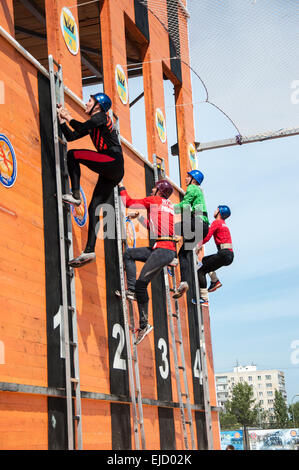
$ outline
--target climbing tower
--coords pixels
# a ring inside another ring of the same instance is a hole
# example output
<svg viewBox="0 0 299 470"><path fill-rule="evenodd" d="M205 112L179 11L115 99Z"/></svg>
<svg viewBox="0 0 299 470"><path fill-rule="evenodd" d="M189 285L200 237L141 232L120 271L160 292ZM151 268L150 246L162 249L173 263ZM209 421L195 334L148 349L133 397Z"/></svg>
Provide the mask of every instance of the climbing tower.
<svg viewBox="0 0 299 470"><path fill-rule="evenodd" d="M2 253L0 270L0 449L220 449L220 443L208 306L200 308L191 301L198 296L195 276L190 274L188 294L172 304L166 272L162 272L148 288L150 300L149 319L155 330L138 346L138 362L131 327L136 310L115 295L115 290L124 288L125 281L121 257L123 246L148 246L148 231L136 222L124 218L115 192L108 203L117 215L107 230L112 220L103 213L96 248L96 262L75 270L68 268L68 259L82 251L87 238L88 206L98 176L82 166L81 191L82 203L79 208L66 208L61 204L60 195L69 185L65 157L66 148L94 148L89 137L68 144L64 142L55 118L55 104L63 101L74 118L85 121L83 93L91 86L105 91L112 99L112 118L118 129L125 162L124 186L132 197L141 198L149 195L157 177L157 161L163 161L164 176L169 178L173 158L177 156L179 181L173 183L175 189L171 199L174 203L180 202L185 190L185 173L196 166L193 118L184 106L176 106L176 141L168 141L164 87L166 80L173 88L175 105L192 102L190 70L177 56L168 32L142 1L134 0L102 0L91 2L68 0L2 0L0 7L0 244ZM131 117L134 106L143 102L145 152L136 149L134 136L139 122ZM180 312L180 346L174 344L173 326L167 318ZM187 28L188 14L169 18L179 34ZM178 392L178 375L183 367L187 399L187 405ZM135 80L142 80L142 89L138 96L133 95ZM165 0L165 13L174 16L174 11ZM186 9L186 1L177 1L177 7Z"/></svg>

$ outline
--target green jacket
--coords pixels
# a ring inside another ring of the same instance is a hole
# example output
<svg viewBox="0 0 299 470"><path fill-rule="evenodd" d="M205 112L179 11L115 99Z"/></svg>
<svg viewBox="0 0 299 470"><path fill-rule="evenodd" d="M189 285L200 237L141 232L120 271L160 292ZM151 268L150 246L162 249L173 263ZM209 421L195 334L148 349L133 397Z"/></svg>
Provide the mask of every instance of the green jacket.
<svg viewBox="0 0 299 470"><path fill-rule="evenodd" d="M209 223L205 201L202 189L197 185L193 184L189 184L186 191L185 195L183 199L179 204L175 204L174 207L175 213L179 213L183 210L191 210L192 214L197 215L201 217L203 221ZM200 214L195 214L197 210ZM206 215L201 214L206 212Z"/></svg>

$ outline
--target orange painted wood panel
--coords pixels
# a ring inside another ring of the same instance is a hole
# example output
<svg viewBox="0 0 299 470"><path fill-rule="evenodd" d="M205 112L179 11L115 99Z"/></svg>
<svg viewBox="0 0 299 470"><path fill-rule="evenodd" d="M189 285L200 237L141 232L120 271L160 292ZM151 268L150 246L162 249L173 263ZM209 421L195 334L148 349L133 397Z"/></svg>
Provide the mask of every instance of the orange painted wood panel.
<svg viewBox="0 0 299 470"><path fill-rule="evenodd" d="M0 450L47 450L48 446L48 420L47 401L46 397L7 392L0 392Z"/></svg>
<svg viewBox="0 0 299 470"><path fill-rule="evenodd" d="M1 2L0 7L0 24L9 34L14 35L14 26L13 5L13 0L5 0Z"/></svg>

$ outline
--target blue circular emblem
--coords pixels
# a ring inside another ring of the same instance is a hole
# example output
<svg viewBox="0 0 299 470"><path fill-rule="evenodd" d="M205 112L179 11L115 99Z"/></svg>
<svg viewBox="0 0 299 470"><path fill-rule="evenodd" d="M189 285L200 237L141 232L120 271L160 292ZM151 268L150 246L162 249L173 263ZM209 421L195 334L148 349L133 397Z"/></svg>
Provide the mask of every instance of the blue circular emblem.
<svg viewBox="0 0 299 470"><path fill-rule="evenodd" d="M77 206L72 205L71 208L73 217L75 221L79 227L83 227L86 224L88 211L87 208L86 198L83 190L80 186L81 200L81 205L77 207Z"/></svg>
<svg viewBox="0 0 299 470"><path fill-rule="evenodd" d="M17 172L17 163L15 153L13 147L8 138L4 135L0 133L0 181L2 185L8 188L13 186L16 180Z"/></svg>

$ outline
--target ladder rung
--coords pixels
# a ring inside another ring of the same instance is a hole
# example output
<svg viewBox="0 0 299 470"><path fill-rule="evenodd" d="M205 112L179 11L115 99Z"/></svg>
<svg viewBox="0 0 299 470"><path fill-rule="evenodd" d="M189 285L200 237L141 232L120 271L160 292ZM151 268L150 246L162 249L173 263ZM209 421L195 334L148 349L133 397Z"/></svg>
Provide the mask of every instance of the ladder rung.
<svg viewBox="0 0 299 470"><path fill-rule="evenodd" d="M81 417L78 415L76 415L72 418L76 421L80 421Z"/></svg>
<svg viewBox="0 0 299 470"><path fill-rule="evenodd" d="M175 340L176 343L182 344L182 341L180 340Z"/></svg>
<svg viewBox="0 0 299 470"><path fill-rule="evenodd" d="M79 382L78 378L71 378L70 381L75 384L79 383Z"/></svg>
<svg viewBox="0 0 299 470"><path fill-rule="evenodd" d="M185 370L185 367L183 366L178 366L179 369L184 370Z"/></svg>
<svg viewBox="0 0 299 470"><path fill-rule="evenodd" d="M184 397L188 397L188 394L184 393L181 393L181 396Z"/></svg>
<svg viewBox="0 0 299 470"><path fill-rule="evenodd" d="M59 142L60 143L65 146L67 145L67 141L66 143L62 138L58 136L58 140Z"/></svg>
<svg viewBox="0 0 299 470"><path fill-rule="evenodd" d="M68 310L72 312L73 313L75 313L75 308L71 306L68 306Z"/></svg>
<svg viewBox="0 0 299 470"><path fill-rule="evenodd" d="M172 314L173 317L178 318L178 315L176 314Z"/></svg>
<svg viewBox="0 0 299 470"><path fill-rule="evenodd" d="M76 342L72 342L72 340L69 344L74 347L77 347L78 345Z"/></svg>
<svg viewBox="0 0 299 470"><path fill-rule="evenodd" d="M71 277L75 276L74 275L74 271L69 269L67 271L66 269L66 274Z"/></svg>
<svg viewBox="0 0 299 470"><path fill-rule="evenodd" d="M185 421L185 424L192 425L192 422L189 421Z"/></svg>

